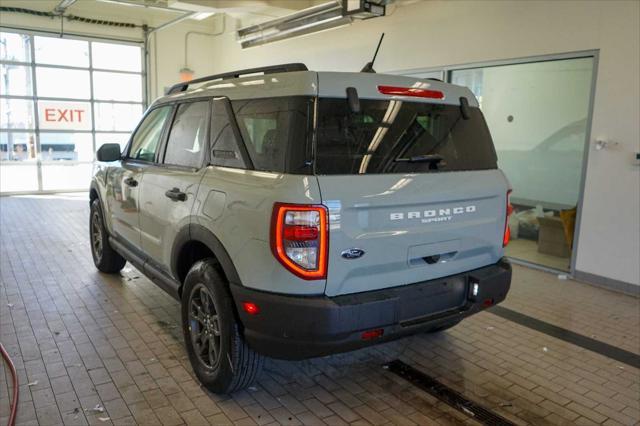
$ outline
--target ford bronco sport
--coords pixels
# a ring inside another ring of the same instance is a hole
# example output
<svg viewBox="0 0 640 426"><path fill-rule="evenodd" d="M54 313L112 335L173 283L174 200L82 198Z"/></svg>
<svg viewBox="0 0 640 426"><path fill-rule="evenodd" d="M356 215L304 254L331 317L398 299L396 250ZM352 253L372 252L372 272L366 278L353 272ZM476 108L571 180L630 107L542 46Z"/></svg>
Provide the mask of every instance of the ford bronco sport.
<svg viewBox="0 0 640 426"><path fill-rule="evenodd" d="M90 237L94 263L101 272L118 273L128 261L182 303L182 325L187 351L195 373L205 386L216 392L230 392L251 384L261 368L263 356L287 359L302 359L346 351L412 334L445 329L471 315L504 300L511 282L511 267L502 254L508 241L509 185L498 165L488 127L470 90L438 81L369 73L311 72L303 64L287 64L212 76L176 85L147 110L122 154L117 144L104 144L97 152L98 163L91 185Z"/></svg>

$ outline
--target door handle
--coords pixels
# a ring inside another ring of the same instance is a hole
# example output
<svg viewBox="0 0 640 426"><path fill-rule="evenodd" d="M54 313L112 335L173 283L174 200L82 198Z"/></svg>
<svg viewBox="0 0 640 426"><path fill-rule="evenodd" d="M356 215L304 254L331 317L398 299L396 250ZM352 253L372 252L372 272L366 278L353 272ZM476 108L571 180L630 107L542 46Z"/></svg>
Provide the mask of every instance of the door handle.
<svg viewBox="0 0 640 426"><path fill-rule="evenodd" d="M181 192L179 188L175 187L174 188L165 192L165 196L175 201L186 201L187 195L183 192Z"/></svg>
<svg viewBox="0 0 640 426"><path fill-rule="evenodd" d="M125 184L132 187L136 187L138 185L138 181L132 178L133 177L129 177L124 180L124 182Z"/></svg>

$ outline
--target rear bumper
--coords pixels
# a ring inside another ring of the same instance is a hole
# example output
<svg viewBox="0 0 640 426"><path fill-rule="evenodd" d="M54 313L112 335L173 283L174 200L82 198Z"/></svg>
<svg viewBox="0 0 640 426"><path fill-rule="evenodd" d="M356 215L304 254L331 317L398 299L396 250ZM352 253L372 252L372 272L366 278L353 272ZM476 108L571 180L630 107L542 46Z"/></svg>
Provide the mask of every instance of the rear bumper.
<svg viewBox="0 0 640 426"><path fill-rule="evenodd" d="M244 330L245 339L255 351L271 357L285 359L302 359L342 352L429 330L458 321L504 300L511 284L511 265L504 259L496 264L451 276L404 286L329 298L324 296L302 297L263 292L232 284L231 289ZM259 305L260 313L250 316L241 307L246 300ZM363 331L383 329L381 337L363 341ZM477 295L473 294L474 284L477 284Z"/></svg>

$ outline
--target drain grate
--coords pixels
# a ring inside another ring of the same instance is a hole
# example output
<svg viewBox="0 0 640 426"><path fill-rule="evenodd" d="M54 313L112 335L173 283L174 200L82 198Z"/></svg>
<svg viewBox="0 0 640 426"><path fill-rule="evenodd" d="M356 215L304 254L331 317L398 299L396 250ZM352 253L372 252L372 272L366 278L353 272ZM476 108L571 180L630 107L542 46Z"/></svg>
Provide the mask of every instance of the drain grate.
<svg viewBox="0 0 640 426"><path fill-rule="evenodd" d="M385 365L390 371L408 381L414 385L468 416L485 425L498 426L514 426L515 424L503 417L466 398L461 394L452 389L433 378L399 360L395 360Z"/></svg>

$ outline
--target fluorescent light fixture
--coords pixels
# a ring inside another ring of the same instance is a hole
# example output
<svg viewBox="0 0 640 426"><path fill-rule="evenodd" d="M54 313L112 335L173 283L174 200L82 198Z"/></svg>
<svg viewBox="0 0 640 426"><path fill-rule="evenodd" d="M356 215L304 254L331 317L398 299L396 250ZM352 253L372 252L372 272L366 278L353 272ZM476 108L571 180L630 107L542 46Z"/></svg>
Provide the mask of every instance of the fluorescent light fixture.
<svg viewBox="0 0 640 426"><path fill-rule="evenodd" d="M164 12L179 13L184 12L178 9L173 9L166 7L150 5L145 3L136 3L131 0L95 0L99 2L112 4L116 5L143 8L164 11Z"/></svg>
<svg viewBox="0 0 640 426"><path fill-rule="evenodd" d="M264 35L243 40L239 40L243 49L291 38L314 34L331 29L336 29L351 24L352 21L350 17L335 16L324 21L305 25L279 32L277 31Z"/></svg>
<svg viewBox="0 0 640 426"><path fill-rule="evenodd" d="M200 21L206 19L215 14L214 12L199 12L201 13L197 13L190 18Z"/></svg>
<svg viewBox="0 0 640 426"><path fill-rule="evenodd" d="M330 2L318 5L272 20L238 30L238 40L243 48L258 46L264 44L332 29L347 25L352 22L352 17L343 17L341 11L342 6L340 1L334 0L330 1Z"/></svg>

